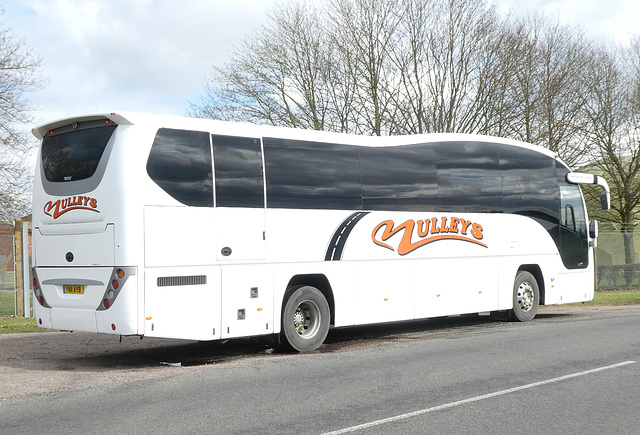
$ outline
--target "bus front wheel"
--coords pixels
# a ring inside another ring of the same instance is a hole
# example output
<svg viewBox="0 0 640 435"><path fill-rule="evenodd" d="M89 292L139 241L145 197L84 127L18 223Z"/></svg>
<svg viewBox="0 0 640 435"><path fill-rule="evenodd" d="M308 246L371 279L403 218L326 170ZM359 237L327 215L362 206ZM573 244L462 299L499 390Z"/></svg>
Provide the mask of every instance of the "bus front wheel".
<svg viewBox="0 0 640 435"><path fill-rule="evenodd" d="M326 299L322 293L314 287L308 286L302 286L289 292L289 296L286 300L282 314L282 334L289 346L298 351L305 351L314 350L322 345L328 333L330 322L330 310Z"/></svg>
<svg viewBox="0 0 640 435"><path fill-rule="evenodd" d="M537 313L539 304L539 289L538 284L535 278L530 272L520 271L516 276L513 292L513 303L512 316L513 320L524 322L533 320Z"/></svg>

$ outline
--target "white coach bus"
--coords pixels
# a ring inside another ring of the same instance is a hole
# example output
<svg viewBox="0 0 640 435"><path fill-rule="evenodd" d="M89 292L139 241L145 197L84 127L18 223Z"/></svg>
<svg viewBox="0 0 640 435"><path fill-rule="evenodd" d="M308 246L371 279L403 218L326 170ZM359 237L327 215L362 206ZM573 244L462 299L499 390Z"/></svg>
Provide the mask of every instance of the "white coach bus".
<svg viewBox="0 0 640 435"><path fill-rule="evenodd" d="M608 186L600 177L572 172L548 150L521 142L474 135L442 134L390 137L368 137L176 117L110 113L78 116L45 124L32 131L42 142L37 163L33 199L33 258L34 312L39 326L50 329L202 340L214 340L274 334L299 352L321 346L330 328L481 312L504 312L521 321L533 320L539 305L590 301L594 293L593 247L598 223L589 224L579 182L603 185L603 206L608 207Z"/></svg>

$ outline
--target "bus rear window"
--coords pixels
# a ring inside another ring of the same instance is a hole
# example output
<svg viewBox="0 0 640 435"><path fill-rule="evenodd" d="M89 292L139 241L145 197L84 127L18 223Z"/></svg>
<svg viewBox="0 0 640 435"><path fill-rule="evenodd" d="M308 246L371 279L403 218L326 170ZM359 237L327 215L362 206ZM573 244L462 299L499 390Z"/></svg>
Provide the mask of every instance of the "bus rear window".
<svg viewBox="0 0 640 435"><path fill-rule="evenodd" d="M43 140L41 151L43 172L48 182L67 182L88 179L94 175L106 147L117 125L113 124L104 126L69 131L63 133L46 136Z"/></svg>

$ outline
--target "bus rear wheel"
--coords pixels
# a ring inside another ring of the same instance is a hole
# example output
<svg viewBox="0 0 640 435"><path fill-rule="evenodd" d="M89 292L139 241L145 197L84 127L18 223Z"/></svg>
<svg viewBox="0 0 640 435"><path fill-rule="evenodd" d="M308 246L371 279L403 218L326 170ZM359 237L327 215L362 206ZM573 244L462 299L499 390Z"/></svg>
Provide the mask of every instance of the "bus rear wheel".
<svg viewBox="0 0 640 435"><path fill-rule="evenodd" d="M286 300L282 314L282 336L290 347L300 352L314 350L321 346L327 336L330 324L330 310L326 299L322 293L314 287L308 286L302 286L297 288L289 290L290 295Z"/></svg>
<svg viewBox="0 0 640 435"><path fill-rule="evenodd" d="M537 281L533 275L529 272L521 271L516 276L513 292L513 300L512 319L523 322L530 321L536 316L538 309L540 296L539 295L539 289Z"/></svg>

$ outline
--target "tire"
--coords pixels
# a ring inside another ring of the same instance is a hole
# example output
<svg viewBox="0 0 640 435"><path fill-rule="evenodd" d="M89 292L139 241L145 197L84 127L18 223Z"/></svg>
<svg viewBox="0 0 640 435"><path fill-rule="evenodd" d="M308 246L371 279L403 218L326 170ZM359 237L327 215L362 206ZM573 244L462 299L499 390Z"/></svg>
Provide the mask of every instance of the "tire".
<svg viewBox="0 0 640 435"><path fill-rule="evenodd" d="M515 321L525 322L533 320L536 315L538 310L540 297L538 284L535 278L531 273L524 271L520 271L516 276L513 292L513 300L512 319Z"/></svg>
<svg viewBox="0 0 640 435"><path fill-rule="evenodd" d="M308 286L303 286L288 290L290 294L286 300L282 314L282 329L281 336L288 345L295 350L300 352L314 350L322 345L328 333L330 322L330 310L326 299L322 293L314 287Z"/></svg>

